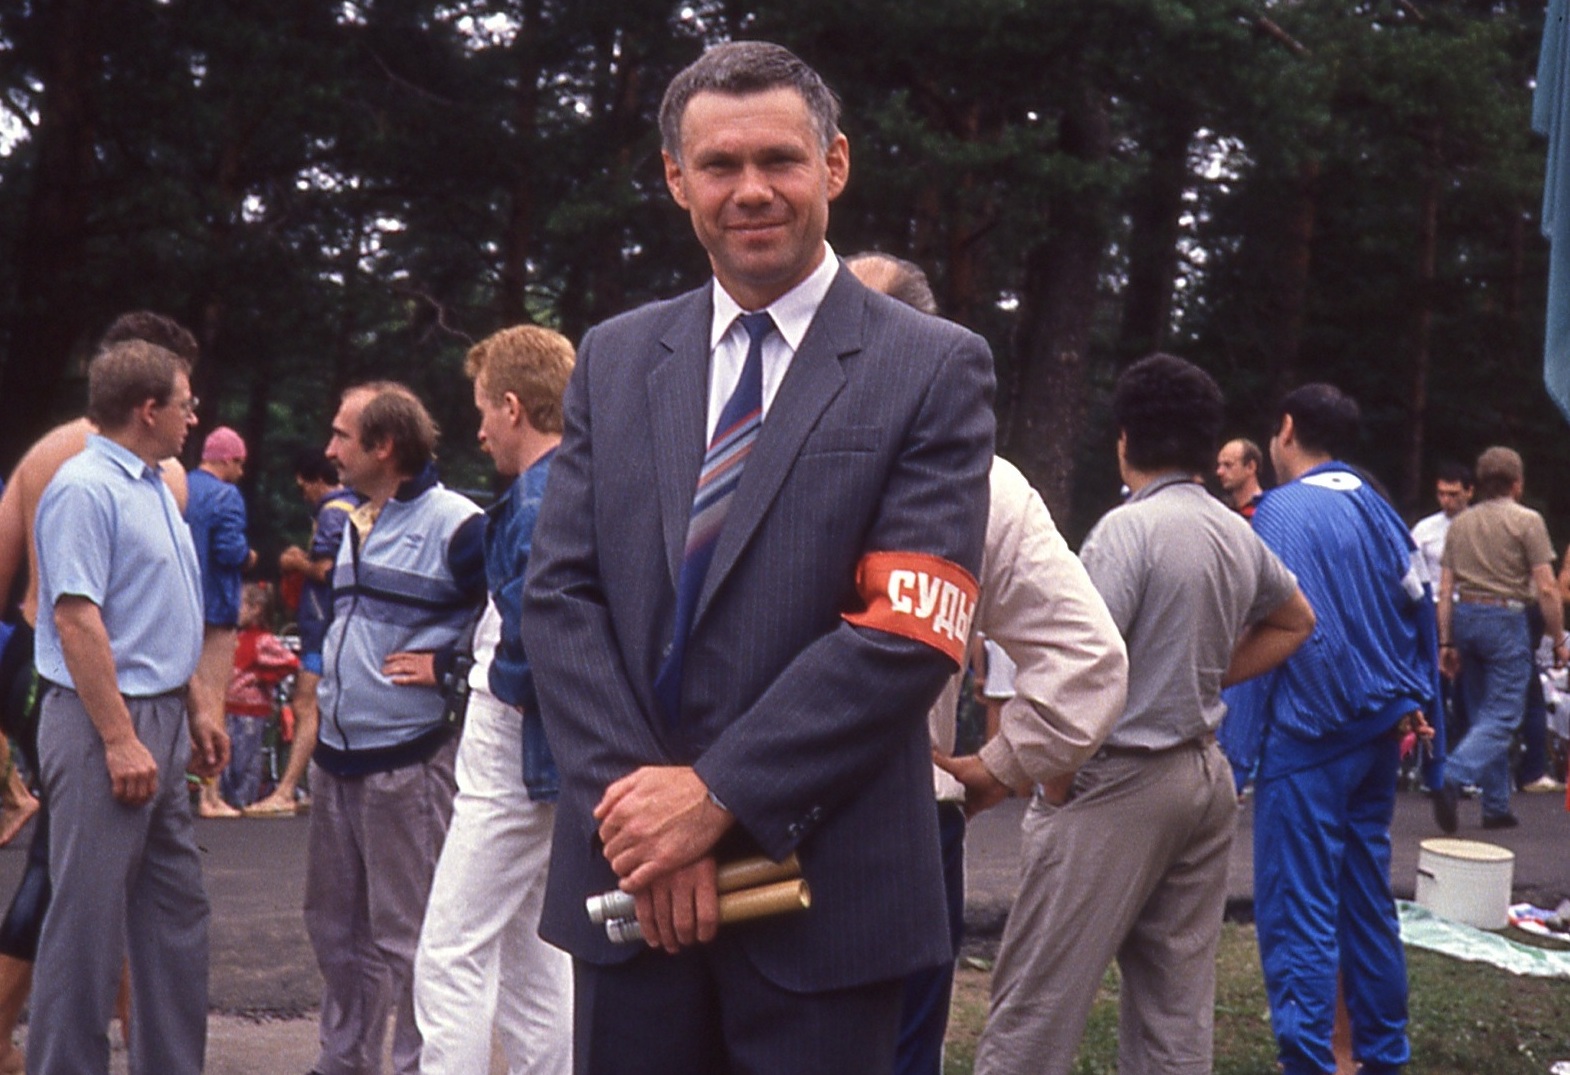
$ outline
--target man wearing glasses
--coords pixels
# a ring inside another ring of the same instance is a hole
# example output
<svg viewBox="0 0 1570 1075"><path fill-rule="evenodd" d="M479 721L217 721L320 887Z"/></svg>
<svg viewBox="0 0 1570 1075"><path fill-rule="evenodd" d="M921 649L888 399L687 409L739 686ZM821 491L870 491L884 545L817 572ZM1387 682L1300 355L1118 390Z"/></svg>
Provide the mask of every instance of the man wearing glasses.
<svg viewBox="0 0 1570 1075"><path fill-rule="evenodd" d="M130 1068L134 1072L196 1073L202 1069L207 1005L209 906L203 889L184 772L214 775L227 764L228 740L221 726L187 708L187 690L202 644L201 588L195 550L158 463L179 452L195 419L187 366L170 351L136 340L101 351L90 368L88 416L99 429L82 453L63 465L42 496L36 519L40 602L36 660L44 691L39 746L43 783L52 814L50 873L55 893L38 945L28 1062L35 1073L107 1073L110 1060L106 1027L112 1015L122 953L129 951L134 992Z"/></svg>

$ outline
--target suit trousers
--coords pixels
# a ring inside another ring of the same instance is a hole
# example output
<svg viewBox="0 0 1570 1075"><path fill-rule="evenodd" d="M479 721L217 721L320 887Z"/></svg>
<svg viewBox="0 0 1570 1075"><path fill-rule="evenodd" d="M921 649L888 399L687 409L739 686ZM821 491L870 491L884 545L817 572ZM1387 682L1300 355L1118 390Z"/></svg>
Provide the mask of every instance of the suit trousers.
<svg viewBox="0 0 1570 1075"><path fill-rule="evenodd" d="M158 790L153 799L140 807L125 806L113 798L101 740L76 692L51 686L44 699L39 738L43 784L51 810L50 870L53 898L43 925L34 977L27 1059L31 1075L92 1075L109 1071L110 1049L108 1034L124 956L129 953L132 991L129 1070L135 1075L195 1075L202 1070L206 1039L209 905L203 887L185 776L190 746L184 693L126 700L138 736L159 766Z"/></svg>
<svg viewBox="0 0 1570 1075"><path fill-rule="evenodd" d="M1079 770L1070 801L1058 808L1036 798L1022 823L1022 874L1019 894L1008 918L994 974L991 1007L974 1063L976 1075L1066 1075L1072 1068L1091 1008L1108 966L1115 957L1121 972L1118 1071L1123 1075L1207 1075L1211 1071L1215 957L1224 913L1227 865L1238 810L1230 767L1213 741L1199 741L1156 754L1100 754Z"/></svg>
<svg viewBox="0 0 1570 1075"><path fill-rule="evenodd" d="M713 942L672 955L646 948L625 963L601 966L575 959L574 1071L579 1075L878 1075L891 1072L903 986L901 979L815 993L792 993L761 976L737 941L734 932L747 928L745 923L723 928Z"/></svg>
<svg viewBox="0 0 1570 1075"><path fill-rule="evenodd" d="M420 1069L421 1039L413 1011L413 968L424 912L452 808L456 741L450 740L427 762L355 778L339 778L312 763L313 801L308 841L304 920L324 981L320 1028L321 1051L314 1069L322 1075L380 1075L387 1018L394 1015L393 1070L398 1075L415 1075Z"/></svg>
<svg viewBox="0 0 1570 1075"><path fill-rule="evenodd" d="M429 898L415 966L415 1011L423 1042L421 1070L425 1075L462 1075L489 1070L493 1021L512 1075L567 1075L571 1068L572 968L570 956L538 937L555 810L553 803L531 801L522 778L522 714L484 691L471 694L456 761L457 799Z"/></svg>
<svg viewBox="0 0 1570 1075"><path fill-rule="evenodd" d="M955 960L914 972L904 979L902 1006L894 1075L941 1075L955 971ZM948 912L949 937L957 960L964 931L964 847L966 823L962 802L938 801L937 806L938 826Z"/></svg>

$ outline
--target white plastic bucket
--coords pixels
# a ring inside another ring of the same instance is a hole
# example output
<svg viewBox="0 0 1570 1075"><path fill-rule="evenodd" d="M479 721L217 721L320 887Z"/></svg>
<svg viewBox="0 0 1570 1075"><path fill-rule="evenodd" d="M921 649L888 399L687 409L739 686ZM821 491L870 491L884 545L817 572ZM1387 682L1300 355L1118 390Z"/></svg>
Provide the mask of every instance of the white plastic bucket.
<svg viewBox="0 0 1570 1075"><path fill-rule="evenodd" d="M1505 848L1483 842L1449 838L1432 838L1421 841L1415 890L1415 903L1442 917L1483 929L1501 929L1507 925L1513 878L1514 853Z"/></svg>

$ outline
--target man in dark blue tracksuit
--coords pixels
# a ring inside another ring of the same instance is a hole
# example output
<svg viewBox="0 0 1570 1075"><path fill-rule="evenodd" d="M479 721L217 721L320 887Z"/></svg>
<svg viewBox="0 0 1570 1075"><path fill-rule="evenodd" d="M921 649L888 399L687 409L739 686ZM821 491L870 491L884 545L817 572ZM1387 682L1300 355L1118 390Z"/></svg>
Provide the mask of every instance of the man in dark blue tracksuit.
<svg viewBox="0 0 1570 1075"><path fill-rule="evenodd" d="M1429 589L1413 564L1414 547L1401 519L1361 473L1338 459L1357 440L1357 404L1327 384L1300 387L1284 399L1270 453L1283 484L1265 495L1253 520L1256 532L1296 575L1319 620L1312 638L1278 670L1232 691L1225 740L1240 772L1255 772L1255 910L1261 957L1281 1063L1286 1074L1334 1072L1331 1036L1339 971L1351 1019L1354 1053L1365 1075L1396 1071L1408 1061L1405 965L1389 878L1391 825L1402 728L1414 726L1428 733L1422 714L1438 712L1437 637Z"/></svg>

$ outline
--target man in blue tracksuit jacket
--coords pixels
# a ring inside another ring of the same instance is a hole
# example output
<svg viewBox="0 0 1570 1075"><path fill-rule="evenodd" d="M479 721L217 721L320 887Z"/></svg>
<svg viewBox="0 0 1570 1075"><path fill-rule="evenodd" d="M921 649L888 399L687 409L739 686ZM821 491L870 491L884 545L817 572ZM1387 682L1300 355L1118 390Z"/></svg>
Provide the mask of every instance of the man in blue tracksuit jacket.
<svg viewBox="0 0 1570 1075"><path fill-rule="evenodd" d="M319 734L311 771L313 802L307 852L305 922L324 982L319 1056L314 1069L320 1075L351 1075L380 1070L389 1014L397 1013L391 1054L395 1075L418 1075L422 1042L413 1015L413 967L426 901L452 809L456 745L439 682L452 663L486 594L483 548L484 517L477 505L438 482L432 461L438 429L420 401L404 385L377 381L344 392L326 453L347 485L366 499L351 515L332 573L334 613L324 641Z"/></svg>
<svg viewBox="0 0 1570 1075"><path fill-rule="evenodd" d="M1366 1075L1397 1071L1408 1061L1405 965L1389 878L1390 840L1401 733L1410 726L1429 736L1424 714L1438 712L1437 636L1432 601L1405 525L1366 477L1338 459L1357 440L1359 413L1355 402L1330 385L1314 384L1297 389L1283 400L1270 451L1282 485L1266 494L1252 522L1257 533L1294 573L1318 616L1314 635L1279 670L1234 689L1223 740L1239 773L1255 773L1255 910L1260 952L1280 1059L1286 1074L1334 1072L1331 1036L1339 971L1352 1024L1354 1054Z"/></svg>

